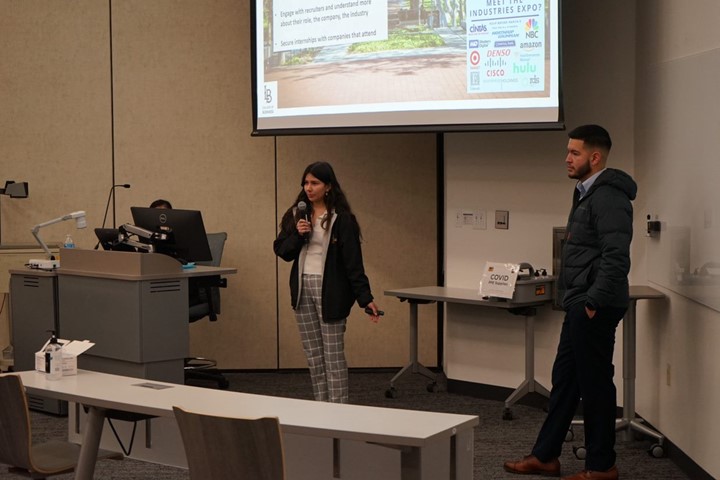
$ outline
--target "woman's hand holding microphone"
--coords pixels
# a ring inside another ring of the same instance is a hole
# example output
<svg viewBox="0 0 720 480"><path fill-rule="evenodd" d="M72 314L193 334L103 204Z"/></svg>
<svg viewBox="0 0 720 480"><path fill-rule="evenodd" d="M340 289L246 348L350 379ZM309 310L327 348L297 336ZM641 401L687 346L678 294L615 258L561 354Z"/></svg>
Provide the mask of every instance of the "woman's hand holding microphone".
<svg viewBox="0 0 720 480"><path fill-rule="evenodd" d="M305 237L310 234L312 230L312 226L310 222L307 220L303 218L299 219L296 225L296 228L298 232L301 236Z"/></svg>

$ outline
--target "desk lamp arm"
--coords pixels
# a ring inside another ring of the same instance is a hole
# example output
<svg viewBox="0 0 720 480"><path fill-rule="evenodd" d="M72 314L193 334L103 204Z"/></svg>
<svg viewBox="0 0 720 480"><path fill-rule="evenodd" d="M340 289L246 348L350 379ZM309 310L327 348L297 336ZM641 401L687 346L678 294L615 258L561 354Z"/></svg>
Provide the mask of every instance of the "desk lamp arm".
<svg viewBox="0 0 720 480"><path fill-rule="evenodd" d="M39 229L64 221L75 219L76 223L76 228L81 229L87 227L86 218L86 211L76 211L69 214L35 225L31 231L36 240L46 253L48 257L52 257L52 254L46 244L39 236Z"/></svg>

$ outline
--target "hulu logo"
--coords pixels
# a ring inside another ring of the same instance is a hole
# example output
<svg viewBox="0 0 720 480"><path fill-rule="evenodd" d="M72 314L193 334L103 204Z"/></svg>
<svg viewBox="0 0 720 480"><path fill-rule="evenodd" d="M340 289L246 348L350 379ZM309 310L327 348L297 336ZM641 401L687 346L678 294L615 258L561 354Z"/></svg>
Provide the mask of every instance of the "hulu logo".
<svg viewBox="0 0 720 480"><path fill-rule="evenodd" d="M528 62L523 63L525 64L519 64L513 63L513 74L534 73L537 71L537 66Z"/></svg>

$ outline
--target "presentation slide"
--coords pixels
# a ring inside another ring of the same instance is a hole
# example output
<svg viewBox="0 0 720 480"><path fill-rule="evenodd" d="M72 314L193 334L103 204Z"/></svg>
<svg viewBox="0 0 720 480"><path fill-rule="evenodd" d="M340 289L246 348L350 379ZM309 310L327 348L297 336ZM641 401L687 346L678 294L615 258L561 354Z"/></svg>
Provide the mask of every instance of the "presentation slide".
<svg viewBox="0 0 720 480"><path fill-rule="evenodd" d="M560 117L558 0L255 0L255 54L256 134L266 130L360 127L437 126L438 130L452 130L457 127L523 123L558 122Z"/></svg>

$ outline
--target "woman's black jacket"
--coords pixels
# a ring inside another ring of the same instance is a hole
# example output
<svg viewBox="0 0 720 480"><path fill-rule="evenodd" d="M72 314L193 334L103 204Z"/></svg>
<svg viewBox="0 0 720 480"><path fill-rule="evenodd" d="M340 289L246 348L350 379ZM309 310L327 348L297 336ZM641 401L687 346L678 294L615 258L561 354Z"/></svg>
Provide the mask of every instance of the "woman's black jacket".
<svg viewBox="0 0 720 480"><path fill-rule="evenodd" d="M322 313L324 322L338 321L347 318L355 301L363 308L373 301L369 281L364 270L359 234L359 228L355 219L350 213L334 214L330 222L330 234L327 240L324 255L322 290ZM290 276L291 304L294 310L297 307L302 286L301 278L304 259L306 242L294 227L291 231L281 230L273 245L275 254L284 260L293 263Z"/></svg>

